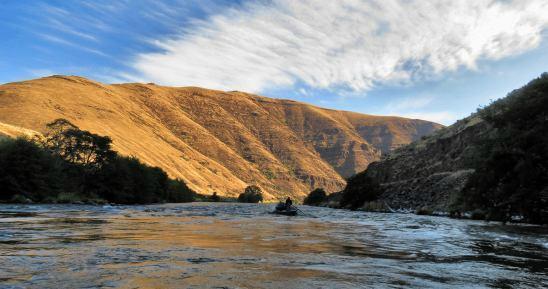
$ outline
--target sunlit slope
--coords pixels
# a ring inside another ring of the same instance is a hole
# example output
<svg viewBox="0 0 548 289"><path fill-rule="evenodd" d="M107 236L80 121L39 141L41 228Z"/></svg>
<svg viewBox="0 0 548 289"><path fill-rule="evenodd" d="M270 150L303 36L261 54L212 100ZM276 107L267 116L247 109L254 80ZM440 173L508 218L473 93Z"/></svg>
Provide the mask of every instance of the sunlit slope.
<svg viewBox="0 0 548 289"><path fill-rule="evenodd" d="M124 155L134 155L146 163L161 167L173 177L183 178L195 191L208 194L216 191L222 195L237 195L249 184L258 184L273 197L289 194L299 198L315 187L325 187L329 192L342 189L345 177L362 170L371 162L378 159L381 152L411 141L440 127L440 125L424 121L392 117L381 117L323 109L306 104L285 100L276 100L240 92L225 92L192 87L179 88L158 86L153 84L132 84L106 85L79 77L54 76L34 80L0 85L0 122L6 125L43 132L47 123L57 118L66 118L83 129L112 137L115 149Z"/></svg>
<svg viewBox="0 0 548 289"><path fill-rule="evenodd" d="M39 132L32 130L7 124L0 122L0 137L11 137L9 138L21 137L21 136L29 138L34 138L35 136L40 137L41 135Z"/></svg>

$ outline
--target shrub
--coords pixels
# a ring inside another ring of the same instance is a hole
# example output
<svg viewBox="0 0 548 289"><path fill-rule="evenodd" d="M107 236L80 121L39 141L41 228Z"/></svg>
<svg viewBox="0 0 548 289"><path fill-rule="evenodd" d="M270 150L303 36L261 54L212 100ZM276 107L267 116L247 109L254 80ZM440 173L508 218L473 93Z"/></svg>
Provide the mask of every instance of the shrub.
<svg viewBox="0 0 548 289"><path fill-rule="evenodd" d="M197 194L193 190L189 188L183 180L179 179L171 179L169 181L168 196L166 200L170 202L191 202L196 200Z"/></svg>
<svg viewBox="0 0 548 289"><path fill-rule="evenodd" d="M214 193L210 196L209 197L208 199L213 202L219 202L221 200L219 196L218 197L217 192L212 192Z"/></svg>
<svg viewBox="0 0 548 289"><path fill-rule="evenodd" d="M16 194L8 201L11 203L22 203L26 204L33 203L31 202L33 201L28 198L18 194Z"/></svg>
<svg viewBox="0 0 548 289"><path fill-rule="evenodd" d="M476 209L477 210L473 210L470 215L470 218L474 220L482 220L486 219L485 211L484 213L482 210Z"/></svg>
<svg viewBox="0 0 548 289"><path fill-rule="evenodd" d="M432 209L426 206L421 206L423 207L418 208L415 210L415 214L420 215L432 215L433 213Z"/></svg>
<svg viewBox="0 0 548 289"><path fill-rule="evenodd" d="M238 197L238 202L249 203L258 203L263 201L263 196L262 191L258 186L252 185L247 187L246 187L245 191L241 194Z"/></svg>
<svg viewBox="0 0 548 289"><path fill-rule="evenodd" d="M0 141L0 189L0 199L9 200L17 194L36 201L42 200L45 196L55 194L61 191L63 185L62 168L59 164L63 162L42 149L36 144L29 140L24 138L17 139L5 139Z"/></svg>
<svg viewBox="0 0 548 289"><path fill-rule="evenodd" d="M144 164L134 157L124 157L111 150L111 139L81 130L66 120L60 119L48 124L49 131L44 139L37 142L22 138L0 140L0 201L29 199L35 201L77 202L101 200L118 203L184 202L193 201L196 194L180 179L170 179L162 169Z"/></svg>
<svg viewBox="0 0 548 289"><path fill-rule="evenodd" d="M164 171L159 168L149 166L140 162L137 158L118 156L105 166L95 178L97 182L93 191L103 198L118 203L142 203L165 202L189 202L194 200L195 194L181 179L170 179Z"/></svg>
<svg viewBox="0 0 548 289"><path fill-rule="evenodd" d="M73 203L82 202L83 200L82 196L78 194L74 193L59 193L55 199L54 200L58 203Z"/></svg>
<svg viewBox="0 0 548 289"><path fill-rule="evenodd" d="M317 188L309 193L309 195L304 199L303 203L306 205L310 205L315 206L319 205L324 202L327 201L327 195L323 188Z"/></svg>
<svg viewBox="0 0 548 289"><path fill-rule="evenodd" d="M373 201L377 199L381 192L381 189L378 183L372 178L366 175L365 171L360 173L349 178L347 182L347 185L343 191L341 201L341 207L348 207L352 209L356 209L362 206L366 202Z"/></svg>

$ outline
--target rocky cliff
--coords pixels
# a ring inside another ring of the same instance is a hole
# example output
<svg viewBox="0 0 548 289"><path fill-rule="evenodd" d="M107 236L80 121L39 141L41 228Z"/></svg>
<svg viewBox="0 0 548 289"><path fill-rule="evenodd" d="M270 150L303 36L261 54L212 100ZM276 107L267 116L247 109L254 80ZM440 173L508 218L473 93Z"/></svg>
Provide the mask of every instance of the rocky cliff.
<svg viewBox="0 0 548 289"><path fill-rule="evenodd" d="M43 132L47 123L59 118L65 118L85 130L112 137L115 150L125 155L134 155L146 163L163 168L170 176L182 178L197 192L209 194L215 191L222 195L233 196L243 191L244 187L251 184L260 185L268 194L267 199L288 194L300 198L314 187L324 187L328 192L343 189L345 178L365 169L371 162L379 159L380 155L439 129L441 125L425 121L393 117L383 117L325 109L289 100L272 99L241 92L225 92L193 87L165 87L152 84L125 84L109 85L74 76L53 76L34 80L5 84L0 86L0 131L12 136L16 130L28 133L32 131Z"/></svg>
<svg viewBox="0 0 548 289"><path fill-rule="evenodd" d="M426 207L430 210L462 212L475 210L488 219L508 221L515 218L534 223L548 223L548 176L548 153L546 149L548 142L548 74L544 73L524 86L511 92L506 96L479 110L471 116L408 145L397 149L380 160L369 165L366 171L353 177L343 194L349 201L355 196L374 196L361 203L350 201L352 207L367 206L384 209L406 209L415 210Z"/></svg>
<svg viewBox="0 0 548 289"><path fill-rule="evenodd" d="M447 211L465 184L467 179L473 172L473 160L477 147L488 132L488 124L476 116L471 116L460 121L449 127L444 128L431 135L409 145L400 148L385 156L378 162L374 162L368 167L366 175L380 183L383 192L380 197L381 201L394 209L416 209L426 206L434 210Z"/></svg>

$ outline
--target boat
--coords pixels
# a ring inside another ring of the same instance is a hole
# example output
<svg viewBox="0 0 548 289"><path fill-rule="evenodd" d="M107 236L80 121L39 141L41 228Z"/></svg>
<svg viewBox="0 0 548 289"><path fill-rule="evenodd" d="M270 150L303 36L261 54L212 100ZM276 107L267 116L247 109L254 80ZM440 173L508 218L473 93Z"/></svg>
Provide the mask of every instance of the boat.
<svg viewBox="0 0 548 289"><path fill-rule="evenodd" d="M297 214L298 209L297 208L292 206L288 209L286 208L284 203L279 203L275 208L275 209L272 213L274 214L290 216L296 216Z"/></svg>
<svg viewBox="0 0 548 289"><path fill-rule="evenodd" d="M296 216L297 214L297 210L292 208L293 209L285 210L274 210L272 213L274 214L290 216Z"/></svg>

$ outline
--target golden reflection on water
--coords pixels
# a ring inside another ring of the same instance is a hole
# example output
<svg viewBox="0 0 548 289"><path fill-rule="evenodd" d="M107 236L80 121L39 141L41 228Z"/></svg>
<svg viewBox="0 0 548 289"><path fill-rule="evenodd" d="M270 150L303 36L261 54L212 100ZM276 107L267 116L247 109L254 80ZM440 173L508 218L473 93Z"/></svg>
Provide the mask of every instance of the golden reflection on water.
<svg viewBox="0 0 548 289"><path fill-rule="evenodd" d="M368 288L372 287L396 288L407 287L420 288L467 287L474 286L487 287L499 284L519 284L514 288L535 288L548 281L546 271L548 267L547 234L545 229L493 226L482 223L409 215L363 213L314 208L306 208L323 218L273 216L265 213L270 207L232 204L187 204L155 206L110 208L68 206L39 208L38 213L0 212L0 288L304 288Z"/></svg>
<svg viewBox="0 0 548 289"><path fill-rule="evenodd" d="M167 260L131 262L130 267L140 269L123 273L118 284L120 288L175 288L188 286L222 288L242 287L246 288L277 287L277 283L294 282L294 280L320 277L327 273L317 270L271 265L272 260L276 260L281 264L289 265L301 253L320 254L331 250L330 237L319 232L325 232L326 226L319 223L290 223L273 226L269 223L254 219L244 219L236 221L222 221L211 218L196 222L195 218L177 218L150 217L137 219L117 219L103 230L105 247L119 246L121 240L129 248L141 251L169 252ZM109 271L122 271L127 265L108 264L101 268ZM294 283L292 288L299 287L298 283ZM165 262L169 262L170 266L162 266ZM310 242L312 234L314 241Z"/></svg>
<svg viewBox="0 0 548 289"><path fill-rule="evenodd" d="M329 234L321 234L327 229L326 225L318 222L305 222L274 223L268 218L263 217L232 220L220 220L213 217L141 216L134 217L116 216L105 220L94 218L37 218L32 222L23 222L26 232L47 231L43 236L39 234L30 242L23 242L14 249L21 260L33 259L28 265L10 271L14 281L34 283L28 287L41 288L43 283L34 281L35 275L25 272L34 267L36 260L51 263L44 269L49 271L43 278L51 285L59 282L68 288L77 288L81 284L92 284L122 288L278 288L282 283L290 282L293 288L303 288L294 280L328 276L325 272L293 266L300 254L319 254L332 250Z"/></svg>

